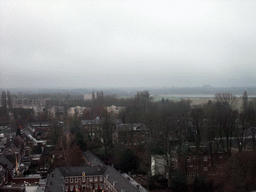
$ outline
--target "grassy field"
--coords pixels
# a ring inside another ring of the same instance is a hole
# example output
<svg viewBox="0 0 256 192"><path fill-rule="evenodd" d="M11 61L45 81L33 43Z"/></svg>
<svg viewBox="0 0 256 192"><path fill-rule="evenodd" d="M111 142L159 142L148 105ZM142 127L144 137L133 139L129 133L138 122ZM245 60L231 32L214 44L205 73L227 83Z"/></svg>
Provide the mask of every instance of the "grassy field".
<svg viewBox="0 0 256 192"><path fill-rule="evenodd" d="M210 100L213 102L215 102L216 101L214 97L176 97L160 96L155 96L153 99L153 101L158 102L156 101L161 101L162 98L167 99L170 101L178 102L179 101L183 99L187 100L187 99L191 100L191 104L192 106L197 105L202 105L208 103L209 99ZM236 104L235 107L237 110L241 110L242 102L242 98L237 98Z"/></svg>

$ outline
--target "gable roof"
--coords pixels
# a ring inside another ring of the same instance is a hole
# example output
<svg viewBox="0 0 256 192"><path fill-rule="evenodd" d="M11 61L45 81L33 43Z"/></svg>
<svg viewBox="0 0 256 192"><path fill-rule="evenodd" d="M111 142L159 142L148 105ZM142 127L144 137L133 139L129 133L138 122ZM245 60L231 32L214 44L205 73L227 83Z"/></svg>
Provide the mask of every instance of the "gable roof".
<svg viewBox="0 0 256 192"><path fill-rule="evenodd" d="M14 164L7 159L4 155L0 155L0 162L3 166L4 165L6 164L8 169L11 171L14 167Z"/></svg>
<svg viewBox="0 0 256 192"><path fill-rule="evenodd" d="M100 166L102 167L107 166L101 161L102 160L93 154L88 150L89 151L84 152L84 156L86 160L87 163L93 166Z"/></svg>
<svg viewBox="0 0 256 192"><path fill-rule="evenodd" d="M45 191L57 192L61 192L64 191L65 184L64 182L64 178L62 174L61 173L57 167L56 169L54 169L52 173L48 176L47 181L45 188Z"/></svg>
<svg viewBox="0 0 256 192"><path fill-rule="evenodd" d="M110 184L114 186L114 188L118 191L122 191L120 190L125 189L125 192L139 192L139 190L135 187L125 178L118 172L115 168L108 166L106 172L105 170L104 176Z"/></svg>

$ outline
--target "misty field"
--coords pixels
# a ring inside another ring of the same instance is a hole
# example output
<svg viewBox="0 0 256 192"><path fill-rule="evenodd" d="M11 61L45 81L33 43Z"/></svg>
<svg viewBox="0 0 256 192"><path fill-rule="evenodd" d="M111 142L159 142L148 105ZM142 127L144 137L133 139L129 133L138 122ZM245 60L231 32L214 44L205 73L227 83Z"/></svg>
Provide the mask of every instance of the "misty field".
<svg viewBox="0 0 256 192"><path fill-rule="evenodd" d="M214 96L211 97L211 96L206 95L205 97L201 96L197 96L199 97L192 95L194 96L182 96L181 94L180 98L178 95L173 96L167 95L164 95L160 96L155 96L153 97L153 101L157 102L162 100L163 97L166 100L177 102L183 99L183 100L187 100L187 99L191 100L191 105L193 106L198 105L202 105L208 103L210 101L215 102L216 100ZM237 97L235 107L237 110L241 110L242 100L242 98L241 97Z"/></svg>

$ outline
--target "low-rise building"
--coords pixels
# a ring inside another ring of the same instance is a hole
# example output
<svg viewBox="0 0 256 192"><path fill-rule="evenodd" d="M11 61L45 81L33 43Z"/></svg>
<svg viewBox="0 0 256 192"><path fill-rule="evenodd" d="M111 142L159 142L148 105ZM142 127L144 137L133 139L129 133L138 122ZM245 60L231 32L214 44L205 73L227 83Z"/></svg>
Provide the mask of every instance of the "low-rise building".
<svg viewBox="0 0 256 192"><path fill-rule="evenodd" d="M149 134L148 130L144 124L138 123L136 124L117 124L116 127L115 131L113 134L113 139L115 143L118 143L125 146L127 148L133 148L137 146L145 144L145 143L149 138Z"/></svg>
<svg viewBox="0 0 256 192"><path fill-rule="evenodd" d="M191 146L190 148L190 152L186 154L181 154L179 158L180 160L178 164L178 170L187 175L187 184L192 186L196 178L197 177L212 178L219 170L223 168L225 164L229 157L228 153L227 153L223 151L219 151L215 153L210 153L205 146L200 147L200 152L196 151L196 147L195 146Z"/></svg>

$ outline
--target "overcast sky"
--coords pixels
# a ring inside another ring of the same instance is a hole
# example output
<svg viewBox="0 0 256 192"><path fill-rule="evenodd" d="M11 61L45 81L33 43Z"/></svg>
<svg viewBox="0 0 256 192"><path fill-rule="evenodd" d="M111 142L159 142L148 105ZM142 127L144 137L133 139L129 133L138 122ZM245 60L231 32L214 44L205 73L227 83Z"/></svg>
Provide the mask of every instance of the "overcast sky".
<svg viewBox="0 0 256 192"><path fill-rule="evenodd" d="M256 86L256 0L171 0L167 1L125 0L101 0L66 1L62 0L56 1L49 0L39 1L34 0L28 1L0 0L0 52L1 56L0 73L0 88L76 88L119 87L175 87L211 85L216 87L229 86Z"/></svg>

